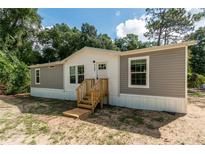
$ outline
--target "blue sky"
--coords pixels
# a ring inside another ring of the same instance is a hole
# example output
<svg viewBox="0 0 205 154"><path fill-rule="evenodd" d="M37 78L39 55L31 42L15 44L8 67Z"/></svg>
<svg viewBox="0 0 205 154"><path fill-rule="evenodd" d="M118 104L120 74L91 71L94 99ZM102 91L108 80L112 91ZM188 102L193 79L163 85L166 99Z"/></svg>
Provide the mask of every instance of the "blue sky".
<svg viewBox="0 0 205 154"><path fill-rule="evenodd" d="M109 35L113 40L116 38L121 38L131 33L138 35L140 40L143 41L147 41L147 38L144 37L144 33L147 32L145 19L146 15L145 9L121 9L115 8L111 9L105 8L107 9L93 9L89 8L83 9L84 8L64 9L52 9L48 8L50 9L39 9L38 12L40 14L43 19L42 23L44 27L49 27L57 23L65 23L72 27L76 27L80 29L81 25L86 22L93 25L97 28L99 34L100 33L105 33ZM195 29L199 28L201 26L205 26L205 18L202 19L202 20L196 23L195 24ZM188 9L186 10L192 13L196 13L202 11L198 9Z"/></svg>
<svg viewBox="0 0 205 154"><path fill-rule="evenodd" d="M145 10L143 9L89 9L72 9L68 8L70 9L39 9L38 12L41 16L43 19L42 23L44 27L49 27L57 23L66 23L70 26L72 27L76 26L78 29L83 24L81 23L89 22L87 23L94 25L97 29L99 34L100 33L105 33L109 35L113 40L117 37L122 37L128 33L133 32L133 33L141 35L140 33L145 31L144 30L146 29L143 29L144 23L140 18L141 18L144 13L145 15Z"/></svg>

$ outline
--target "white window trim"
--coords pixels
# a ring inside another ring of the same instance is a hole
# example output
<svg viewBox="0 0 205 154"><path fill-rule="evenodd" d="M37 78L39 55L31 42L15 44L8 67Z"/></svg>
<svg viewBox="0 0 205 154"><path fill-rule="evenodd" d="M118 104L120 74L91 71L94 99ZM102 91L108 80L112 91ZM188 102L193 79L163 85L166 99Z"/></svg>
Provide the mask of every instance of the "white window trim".
<svg viewBox="0 0 205 154"><path fill-rule="evenodd" d="M85 65L83 64L81 65L73 65L69 66L69 84L73 85L76 84L74 85L79 85L82 83L78 83L78 75L84 75L84 81L85 79ZM76 82L74 83L70 83L70 67L75 67L75 76ZM78 66L84 66L84 74L78 74Z"/></svg>
<svg viewBox="0 0 205 154"><path fill-rule="evenodd" d="M77 79L76 80L76 84L80 84L79 85L82 83L78 83L78 76L80 75L84 75L84 81L85 79L85 66L83 65L76 65L76 75ZM78 68L79 66L83 66L84 68L84 73L82 74L78 74Z"/></svg>
<svg viewBox="0 0 205 154"><path fill-rule="evenodd" d="M128 87L131 88L149 88L149 56L143 56L141 57L136 57L128 58ZM131 60L140 60L142 59L146 59L146 85L131 85L131 70L130 66L131 64Z"/></svg>
<svg viewBox="0 0 205 154"><path fill-rule="evenodd" d="M71 65L73 66L69 66L69 80L69 84L76 84L77 80L76 76L77 72L76 65ZM76 68L74 69L75 71L75 83L71 83L70 81L71 77L70 79L71 75L70 76L71 69L70 68L72 67Z"/></svg>
<svg viewBox="0 0 205 154"><path fill-rule="evenodd" d="M36 68L35 71L35 84L40 84L40 68ZM39 71L39 83L37 83L36 76L36 71Z"/></svg>

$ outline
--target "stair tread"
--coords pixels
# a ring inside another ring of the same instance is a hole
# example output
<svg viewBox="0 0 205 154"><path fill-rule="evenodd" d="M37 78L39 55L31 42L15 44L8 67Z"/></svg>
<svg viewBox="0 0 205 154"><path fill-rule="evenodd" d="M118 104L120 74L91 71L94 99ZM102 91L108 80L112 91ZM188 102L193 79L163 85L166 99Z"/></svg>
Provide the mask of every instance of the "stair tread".
<svg viewBox="0 0 205 154"><path fill-rule="evenodd" d="M84 104L78 104L78 107L83 108L92 109L93 108L92 105Z"/></svg>
<svg viewBox="0 0 205 154"><path fill-rule="evenodd" d="M83 99L86 100L91 100L91 96L86 95Z"/></svg>
<svg viewBox="0 0 205 154"><path fill-rule="evenodd" d="M91 111L87 109L78 108L74 108L76 109L73 109L63 112L63 115L70 117L82 119L82 118L86 118L90 113L91 115Z"/></svg>
<svg viewBox="0 0 205 154"><path fill-rule="evenodd" d="M92 105L92 103L90 102L81 102L78 104L88 105Z"/></svg>
<svg viewBox="0 0 205 154"><path fill-rule="evenodd" d="M83 99L81 102L83 103L92 104L91 99Z"/></svg>

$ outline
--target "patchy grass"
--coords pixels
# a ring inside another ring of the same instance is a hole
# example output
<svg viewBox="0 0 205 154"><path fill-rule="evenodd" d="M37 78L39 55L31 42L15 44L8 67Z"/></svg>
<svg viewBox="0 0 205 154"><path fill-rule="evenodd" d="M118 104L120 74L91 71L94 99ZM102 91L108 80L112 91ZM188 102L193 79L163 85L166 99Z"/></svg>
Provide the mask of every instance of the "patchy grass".
<svg viewBox="0 0 205 154"><path fill-rule="evenodd" d="M17 127L18 123L16 120L17 119L7 119L5 118L0 120L1 121L0 134L4 134L5 132L15 128Z"/></svg>
<svg viewBox="0 0 205 154"><path fill-rule="evenodd" d="M190 89L189 91L188 89L189 96L194 97L205 97L205 90L194 89Z"/></svg>
<svg viewBox="0 0 205 154"><path fill-rule="evenodd" d="M38 143L34 140L36 139L31 139L33 140L29 143L28 144L32 145L36 145Z"/></svg>
<svg viewBox="0 0 205 154"><path fill-rule="evenodd" d="M164 117L155 117L157 118L152 118L152 120L160 122L163 122L164 121Z"/></svg>
<svg viewBox="0 0 205 154"><path fill-rule="evenodd" d="M139 125L144 124L144 120L143 117L138 116L133 114L134 115L123 115L118 118L120 122L124 123L125 124Z"/></svg>
<svg viewBox="0 0 205 154"><path fill-rule="evenodd" d="M30 135L35 134L41 134L41 133L45 134L49 133L49 128L47 123L40 120L34 118L32 115L28 114L29 115L24 116L21 118L20 118L18 123L22 123L21 122L25 125L26 134Z"/></svg>
<svg viewBox="0 0 205 154"><path fill-rule="evenodd" d="M153 124L149 124L145 126L149 129L155 129L155 128Z"/></svg>
<svg viewBox="0 0 205 154"><path fill-rule="evenodd" d="M65 137L65 132L54 132L51 134L49 139L53 141L52 142L53 144L57 144L61 142Z"/></svg>
<svg viewBox="0 0 205 154"><path fill-rule="evenodd" d="M190 95L190 102L188 105L188 114L184 115L180 114L171 114L164 112L141 110L109 106L105 106L104 109L98 109L86 119L82 120L74 120L74 119L62 116L62 112L75 107L76 106L75 102L31 97L0 96L0 144L81 144L106 144L110 145L131 144L205 144L205 122L205 98L203 97L204 93L200 91L200 94L194 94L195 96Z"/></svg>
<svg viewBox="0 0 205 154"><path fill-rule="evenodd" d="M199 92L194 92L190 93L190 96L195 97L201 97L205 96L205 95Z"/></svg>

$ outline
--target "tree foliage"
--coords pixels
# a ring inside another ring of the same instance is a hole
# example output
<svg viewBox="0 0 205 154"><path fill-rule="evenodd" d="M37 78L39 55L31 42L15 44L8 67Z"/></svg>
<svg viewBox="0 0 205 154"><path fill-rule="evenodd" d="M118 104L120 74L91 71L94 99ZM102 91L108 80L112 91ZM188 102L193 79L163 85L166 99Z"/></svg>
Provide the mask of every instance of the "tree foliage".
<svg viewBox="0 0 205 154"><path fill-rule="evenodd" d="M137 49L148 47L150 47L154 45L156 43L152 42L143 42L139 40L137 35L133 34L127 34L126 37L120 38L115 40L115 43L118 48L122 51L125 51Z"/></svg>
<svg viewBox="0 0 205 154"><path fill-rule="evenodd" d="M80 31L75 28L71 28L66 24L56 24L50 29L46 28L46 29L41 31L39 35L38 34L39 41L42 47L42 53L43 62L46 62L60 60L68 56L73 53L73 52L76 51L77 46L79 50L78 44L79 45L78 39L80 38Z"/></svg>
<svg viewBox="0 0 205 154"><path fill-rule="evenodd" d="M190 51L191 56L190 61L190 66L192 70L192 72L205 75L205 27L200 27L199 29L194 32L190 34L185 37L185 40L197 40L197 44L193 46L190 47L191 53Z"/></svg>
<svg viewBox="0 0 205 154"><path fill-rule="evenodd" d="M155 40L157 41L157 45L175 43L178 41L183 39L185 33L195 30L194 29L194 24L195 22L200 20L204 15L204 13L202 12L194 14L191 13L186 11L186 9L182 8L156 8L154 9L146 9L147 17L147 22L146 27L148 30L148 32L144 34L150 39Z"/></svg>
<svg viewBox="0 0 205 154"><path fill-rule="evenodd" d="M27 65L21 61L14 55L7 52L0 51L0 83L4 85L5 85L6 90L5 91L6 94L15 94L21 92L27 92L29 91L30 83L30 72Z"/></svg>
<svg viewBox="0 0 205 154"><path fill-rule="evenodd" d="M62 23L63 24L58 24L54 25L51 29L46 28L46 29L41 31L38 37L40 43L43 48L42 47L42 52L43 62L47 62L52 61L61 60L67 57L73 53L74 52L86 46L107 49L117 49L115 45L111 39L107 34L99 34L98 36L96 28L94 26L87 23L82 24L81 29L82 30L78 30L76 27L72 28L70 27L66 24Z"/></svg>
<svg viewBox="0 0 205 154"><path fill-rule="evenodd" d="M8 9L2 8L4 9L0 9L0 50L7 51L8 51L15 54L16 55L18 59L23 61L27 64L29 64L33 63L32 60L35 56L35 54L33 54L33 43L35 42L36 38L36 33L38 32L41 25L41 18L38 14L36 9Z"/></svg>
<svg viewBox="0 0 205 154"><path fill-rule="evenodd" d="M205 83L205 76L202 75L197 73L190 73L192 74L188 74L188 87L191 88L200 88L201 85Z"/></svg>

